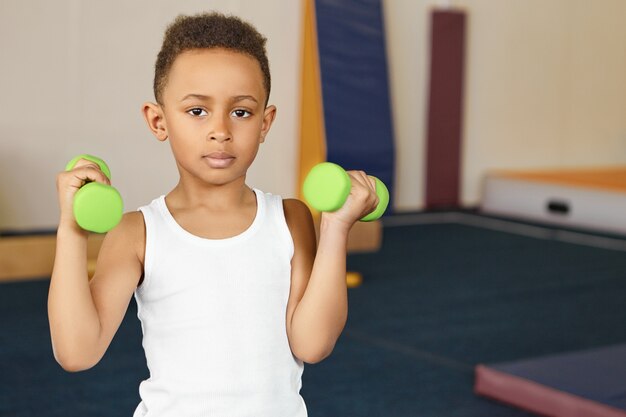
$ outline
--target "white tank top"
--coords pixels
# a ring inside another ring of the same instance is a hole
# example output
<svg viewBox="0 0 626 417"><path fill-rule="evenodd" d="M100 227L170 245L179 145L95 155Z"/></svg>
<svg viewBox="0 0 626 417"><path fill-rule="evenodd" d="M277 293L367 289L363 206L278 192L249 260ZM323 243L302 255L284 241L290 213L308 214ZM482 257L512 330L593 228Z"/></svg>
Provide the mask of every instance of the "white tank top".
<svg viewBox="0 0 626 417"><path fill-rule="evenodd" d="M281 197L254 189L257 200L257 211L253 223L239 235L224 239L205 239L190 233L177 223L167 208L164 195L139 208L146 224L146 243L144 267L144 280L135 293L143 334L143 344L150 376L138 386L141 400L133 417L201 417L307 417L306 405L300 394L303 365L291 352L286 331L286 309L290 290L291 260L294 250L293 241L285 220Z"/></svg>

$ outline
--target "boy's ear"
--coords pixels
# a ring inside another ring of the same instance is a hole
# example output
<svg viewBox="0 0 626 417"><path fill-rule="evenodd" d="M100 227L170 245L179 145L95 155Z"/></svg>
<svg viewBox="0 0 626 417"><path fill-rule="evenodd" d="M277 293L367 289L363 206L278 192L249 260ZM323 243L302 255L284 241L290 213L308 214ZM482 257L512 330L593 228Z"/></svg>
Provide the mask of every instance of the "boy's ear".
<svg viewBox="0 0 626 417"><path fill-rule="evenodd" d="M263 121L260 134L260 143L263 143L265 141L265 137L269 131L274 120L276 116L276 107L273 105L265 107Z"/></svg>
<svg viewBox="0 0 626 417"><path fill-rule="evenodd" d="M142 105L142 113L150 130L159 141L165 141L168 137L167 128L162 107L158 103L147 102Z"/></svg>

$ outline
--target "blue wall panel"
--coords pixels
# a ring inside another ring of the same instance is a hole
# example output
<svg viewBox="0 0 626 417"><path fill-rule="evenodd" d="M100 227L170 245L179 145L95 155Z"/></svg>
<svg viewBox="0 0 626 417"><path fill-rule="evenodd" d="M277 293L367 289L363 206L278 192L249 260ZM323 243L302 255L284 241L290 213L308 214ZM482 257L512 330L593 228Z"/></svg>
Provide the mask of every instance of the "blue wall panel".
<svg viewBox="0 0 626 417"><path fill-rule="evenodd" d="M389 92L382 9L381 0L316 0L316 12L327 150L327 160L343 166L346 170L360 169L381 179L387 186L393 197L394 157L394 145Z"/></svg>

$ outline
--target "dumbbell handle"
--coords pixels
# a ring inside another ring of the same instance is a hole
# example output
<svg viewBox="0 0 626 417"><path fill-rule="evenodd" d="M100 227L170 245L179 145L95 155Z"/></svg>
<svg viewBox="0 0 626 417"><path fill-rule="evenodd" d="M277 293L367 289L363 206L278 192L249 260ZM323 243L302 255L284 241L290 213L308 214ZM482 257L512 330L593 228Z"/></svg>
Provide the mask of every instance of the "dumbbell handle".
<svg viewBox="0 0 626 417"><path fill-rule="evenodd" d="M336 164L328 162L323 162L313 167L307 176L303 184L303 193L305 198L310 205L316 209L323 212L330 212L335 211L342 207L346 200L350 192L351 186L351 181L350 177L344 169ZM376 187L376 192L379 198L379 204L373 212L363 217L360 221L372 221L380 218L387 208L389 200L389 193L385 184L376 177L371 177L375 179Z"/></svg>

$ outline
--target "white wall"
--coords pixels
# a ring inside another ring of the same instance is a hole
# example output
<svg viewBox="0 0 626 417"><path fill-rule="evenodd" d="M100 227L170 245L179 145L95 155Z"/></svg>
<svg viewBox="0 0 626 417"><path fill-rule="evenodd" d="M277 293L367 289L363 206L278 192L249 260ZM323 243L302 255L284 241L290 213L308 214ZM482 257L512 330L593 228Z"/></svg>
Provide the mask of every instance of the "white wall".
<svg viewBox="0 0 626 417"><path fill-rule="evenodd" d="M429 51L428 24L428 11L430 2L423 0L383 0L383 10L390 91L396 150L394 197L393 205L397 211L409 211L423 207L425 187L424 179L426 166L423 162L426 154L425 142L428 83L428 62L427 58Z"/></svg>
<svg viewBox="0 0 626 417"><path fill-rule="evenodd" d="M482 179L488 170L499 168L542 168L626 164L626 24L626 2L622 0L497 0L436 1L432 0L384 0L384 5L398 161L395 205L398 210L415 210L424 206L424 170L425 122L428 87L429 21L427 16L434 5L452 3L468 12L462 180L462 201L468 205L478 204Z"/></svg>
<svg viewBox="0 0 626 417"><path fill-rule="evenodd" d="M271 192L294 196L295 176L284 174L296 172L296 155L299 82L301 2L277 0L211 0L175 2L163 0L103 1L59 0L52 2L44 0L3 0L0 4L0 50L3 56L0 71L0 229L55 229L59 214L55 184L56 175L75 154L92 153L105 159L112 170L113 183L124 197L126 211L131 211L173 188L177 184L178 174L168 143L158 142L149 132L140 113L141 103L152 99L153 67L165 27L180 13L189 14L213 9L236 14L253 23L268 39L268 53L274 81L270 101L278 107L277 119L249 174L249 184Z"/></svg>

